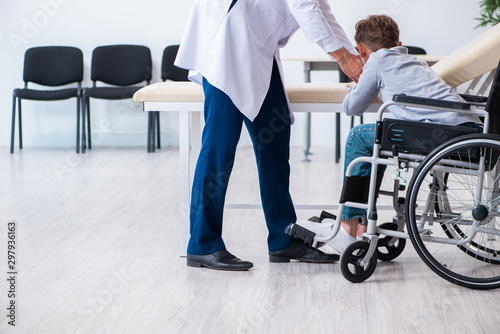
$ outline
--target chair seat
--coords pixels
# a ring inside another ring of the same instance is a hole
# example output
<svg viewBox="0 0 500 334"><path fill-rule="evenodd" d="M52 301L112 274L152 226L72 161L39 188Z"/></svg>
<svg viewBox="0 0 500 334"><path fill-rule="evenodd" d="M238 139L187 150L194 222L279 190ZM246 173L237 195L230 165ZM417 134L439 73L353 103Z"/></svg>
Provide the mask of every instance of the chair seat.
<svg viewBox="0 0 500 334"><path fill-rule="evenodd" d="M55 90L37 90L25 88L22 88L15 91L16 96L21 99L31 100L46 101L51 101L68 99L73 97L77 97L77 88L71 88Z"/></svg>
<svg viewBox="0 0 500 334"><path fill-rule="evenodd" d="M123 99L132 98L135 92L144 87L142 86L128 86L126 87L90 87L86 89L86 95L89 97L101 99Z"/></svg>

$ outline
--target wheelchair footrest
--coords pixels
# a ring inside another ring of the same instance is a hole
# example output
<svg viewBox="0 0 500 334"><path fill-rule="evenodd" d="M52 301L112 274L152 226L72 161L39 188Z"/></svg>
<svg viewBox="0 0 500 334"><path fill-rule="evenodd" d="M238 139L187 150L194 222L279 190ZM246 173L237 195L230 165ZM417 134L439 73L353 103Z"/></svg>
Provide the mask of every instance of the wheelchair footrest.
<svg viewBox="0 0 500 334"><path fill-rule="evenodd" d="M285 230L285 231L288 235L293 236L302 240L306 243L312 245L314 241L315 233L300 226L296 224L290 224Z"/></svg>

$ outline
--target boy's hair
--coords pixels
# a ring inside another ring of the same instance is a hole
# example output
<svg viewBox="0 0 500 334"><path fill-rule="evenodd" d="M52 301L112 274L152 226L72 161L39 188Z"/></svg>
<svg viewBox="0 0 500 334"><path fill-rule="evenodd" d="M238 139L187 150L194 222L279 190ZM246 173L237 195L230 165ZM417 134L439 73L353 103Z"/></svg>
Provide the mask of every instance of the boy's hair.
<svg viewBox="0 0 500 334"><path fill-rule="evenodd" d="M385 15L371 15L366 19L359 21L356 25L355 41L359 44L365 44L371 51L375 52L383 48L391 48L399 45L399 29L397 23L391 18Z"/></svg>

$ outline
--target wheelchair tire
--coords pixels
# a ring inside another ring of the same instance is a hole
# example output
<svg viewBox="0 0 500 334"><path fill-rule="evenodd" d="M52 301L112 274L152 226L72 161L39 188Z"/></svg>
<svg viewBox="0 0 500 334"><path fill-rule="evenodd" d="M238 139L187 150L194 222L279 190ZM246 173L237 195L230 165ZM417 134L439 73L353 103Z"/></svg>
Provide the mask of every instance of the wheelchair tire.
<svg viewBox="0 0 500 334"><path fill-rule="evenodd" d="M480 134L473 134L455 138L441 145L428 155L415 171L407 191L406 220L411 241L417 252L427 266L444 279L461 286L477 289L490 289L500 287L500 267L499 263L500 249L500 193L498 189L500 165L500 136Z"/></svg>
<svg viewBox="0 0 500 334"><path fill-rule="evenodd" d="M398 257L403 251L406 243L406 239L402 238L398 238L393 245L389 245L389 241L394 237L388 236L383 236L378 239L377 246L377 258L382 261L390 261ZM397 230L398 226L397 224L390 222L380 224L379 228L395 231Z"/></svg>
<svg viewBox="0 0 500 334"><path fill-rule="evenodd" d="M364 281L370 277L375 270L377 263L377 253L375 252L366 265L362 265L361 261L367 253L369 248L369 243L365 241L355 241L348 246L341 255L340 262L340 267L344 278L353 283L359 283Z"/></svg>

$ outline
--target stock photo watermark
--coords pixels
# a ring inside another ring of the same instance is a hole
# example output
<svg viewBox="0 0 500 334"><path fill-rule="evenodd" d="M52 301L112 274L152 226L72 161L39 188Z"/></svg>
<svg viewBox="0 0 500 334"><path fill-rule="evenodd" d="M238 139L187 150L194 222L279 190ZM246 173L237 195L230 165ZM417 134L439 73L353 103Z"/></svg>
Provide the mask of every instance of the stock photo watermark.
<svg viewBox="0 0 500 334"><path fill-rule="evenodd" d="M7 222L7 269L6 273L7 289L7 300L6 311L7 321L10 326L16 326L18 310L17 303L17 283L18 279L17 262L18 247L17 236L17 222L12 220Z"/></svg>
<svg viewBox="0 0 500 334"><path fill-rule="evenodd" d="M397 15L402 13L404 9L404 7L401 0L391 0L387 2L387 5L385 9L379 11L377 14L385 14L390 16L393 15Z"/></svg>
<svg viewBox="0 0 500 334"><path fill-rule="evenodd" d="M20 51L23 45L27 44L34 38L49 24L51 20L58 15L62 7L73 1L71 0L40 0L38 3L38 9L31 15L21 17L19 24L15 29L15 31L9 31L7 37L12 48L16 52Z"/></svg>
<svg viewBox="0 0 500 334"><path fill-rule="evenodd" d="M254 333L266 325L266 321L268 320L268 315L272 312L275 307L270 301L266 300L260 303L253 302L254 310L248 313L244 317L240 316L237 317L237 333Z"/></svg>

